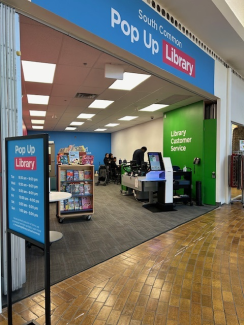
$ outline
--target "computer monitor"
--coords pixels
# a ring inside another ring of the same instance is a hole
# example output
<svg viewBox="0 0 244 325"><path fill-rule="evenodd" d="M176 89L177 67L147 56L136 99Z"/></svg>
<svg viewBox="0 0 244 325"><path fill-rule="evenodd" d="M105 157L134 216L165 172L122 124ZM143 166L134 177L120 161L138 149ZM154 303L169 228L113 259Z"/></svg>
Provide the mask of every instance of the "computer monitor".
<svg viewBox="0 0 244 325"><path fill-rule="evenodd" d="M150 166L150 170L153 171L163 171L165 170L162 158L161 152L148 152L148 158Z"/></svg>

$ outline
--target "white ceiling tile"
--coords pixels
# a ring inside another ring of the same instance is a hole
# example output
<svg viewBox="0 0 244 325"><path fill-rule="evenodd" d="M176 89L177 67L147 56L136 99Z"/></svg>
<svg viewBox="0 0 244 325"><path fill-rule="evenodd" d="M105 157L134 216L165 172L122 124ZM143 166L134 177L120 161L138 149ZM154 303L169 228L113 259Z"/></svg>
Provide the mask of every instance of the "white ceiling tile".
<svg viewBox="0 0 244 325"><path fill-rule="evenodd" d="M91 69L87 68L69 65L58 65L56 69L54 80L54 84L78 86L82 85L84 81L88 75Z"/></svg>
<svg viewBox="0 0 244 325"><path fill-rule="evenodd" d="M21 60L40 62L51 63L57 63L62 43L63 35L60 33L50 28L40 24L37 25L21 24L20 32L21 40Z"/></svg>
<svg viewBox="0 0 244 325"><path fill-rule="evenodd" d="M100 51L89 46L68 36L65 36L63 42L62 51L59 60L59 64L71 65L78 66L93 67L96 62L101 55Z"/></svg>

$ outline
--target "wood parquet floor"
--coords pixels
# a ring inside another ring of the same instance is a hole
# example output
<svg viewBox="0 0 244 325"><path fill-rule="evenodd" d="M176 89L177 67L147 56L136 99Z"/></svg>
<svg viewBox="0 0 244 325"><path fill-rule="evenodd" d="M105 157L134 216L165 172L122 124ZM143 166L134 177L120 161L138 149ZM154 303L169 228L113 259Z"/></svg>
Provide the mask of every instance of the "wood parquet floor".
<svg viewBox="0 0 244 325"><path fill-rule="evenodd" d="M177 325L208 325L212 324L223 325L231 325L244 324L244 211L241 204L237 203L231 205L225 205L179 227L161 235L105 262L51 287L51 294L52 324L65 325L74 324L117 325ZM41 292L14 305L14 325L20 325L34 319L40 324L44 324L44 308L45 294ZM7 325L7 309L0 316L0 325Z"/></svg>

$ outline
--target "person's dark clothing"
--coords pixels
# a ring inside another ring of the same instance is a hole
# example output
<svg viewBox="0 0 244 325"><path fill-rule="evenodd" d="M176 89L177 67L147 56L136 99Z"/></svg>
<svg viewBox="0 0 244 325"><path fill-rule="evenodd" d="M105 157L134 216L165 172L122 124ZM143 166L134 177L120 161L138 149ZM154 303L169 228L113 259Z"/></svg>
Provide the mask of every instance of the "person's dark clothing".
<svg viewBox="0 0 244 325"><path fill-rule="evenodd" d="M116 169L117 165L115 161L112 160L111 163L111 167L112 169Z"/></svg>
<svg viewBox="0 0 244 325"><path fill-rule="evenodd" d="M104 159L104 165L108 166L110 162L110 159L106 157Z"/></svg>
<svg viewBox="0 0 244 325"><path fill-rule="evenodd" d="M144 151L142 149L138 149L134 151L132 160L135 160L137 163L137 165L141 166L141 163L144 162Z"/></svg>

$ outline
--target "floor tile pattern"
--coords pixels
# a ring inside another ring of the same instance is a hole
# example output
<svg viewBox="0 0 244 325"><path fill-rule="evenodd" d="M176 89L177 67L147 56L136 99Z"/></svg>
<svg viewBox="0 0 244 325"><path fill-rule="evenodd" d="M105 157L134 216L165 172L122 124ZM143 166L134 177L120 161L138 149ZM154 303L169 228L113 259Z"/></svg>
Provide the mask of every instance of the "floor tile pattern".
<svg viewBox="0 0 244 325"><path fill-rule="evenodd" d="M63 233L63 239L52 244L50 253L51 265L51 284L54 284L83 271L108 259L148 240L212 210L214 206L192 206L181 204L177 204L176 211L170 211L157 213L153 213L142 207L142 203L135 200L133 196L124 196L120 194L120 185L110 184L107 186L95 186L95 213L91 221L87 221L83 218L69 219L67 218L63 224L59 223L56 217L56 203L50 204L50 229ZM36 247L32 247L26 251L27 271L27 281L23 287L14 293L14 302L42 290L44 287L44 256L42 251Z"/></svg>
<svg viewBox="0 0 244 325"><path fill-rule="evenodd" d="M243 293L244 279L244 211L241 204L237 203L232 205L226 205L142 244L128 251L56 285L51 287L52 311L52 324L65 325L71 324L120 325L165 325L196 325L204 324L229 325L244 324L244 297ZM44 293L41 292L14 305L14 325L20 325L29 320L35 319L39 324L44 324ZM0 316L0 325L7 325L7 313L6 308Z"/></svg>

